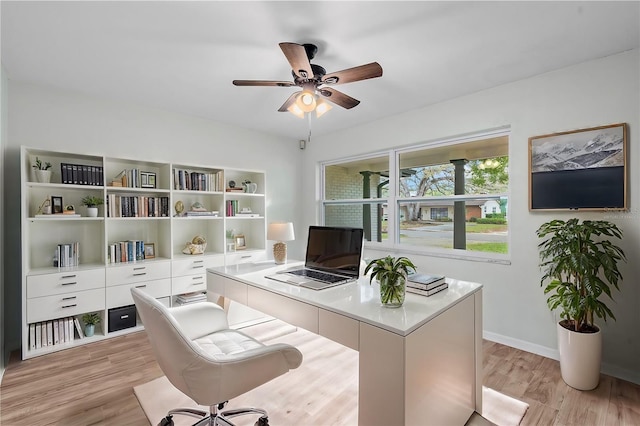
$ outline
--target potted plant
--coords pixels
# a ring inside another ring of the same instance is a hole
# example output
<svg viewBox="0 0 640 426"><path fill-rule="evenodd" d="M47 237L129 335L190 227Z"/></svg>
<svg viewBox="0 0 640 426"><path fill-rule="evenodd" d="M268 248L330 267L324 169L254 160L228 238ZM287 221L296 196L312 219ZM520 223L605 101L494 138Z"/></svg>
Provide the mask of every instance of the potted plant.
<svg viewBox="0 0 640 426"><path fill-rule="evenodd" d="M36 178L38 182L45 183L49 183L51 178L51 170L49 170L52 166L50 162L42 162L37 156L35 162L32 166L35 171Z"/></svg>
<svg viewBox="0 0 640 426"><path fill-rule="evenodd" d="M95 331L95 326L101 322L101 316L97 313L87 313L82 316L82 320L85 326L85 336L89 337L93 336Z"/></svg>
<svg viewBox="0 0 640 426"><path fill-rule="evenodd" d="M81 201L83 205L87 206L88 217L97 217L98 213L98 206L103 204L103 199L95 196L90 195L84 197Z"/></svg>
<svg viewBox="0 0 640 426"><path fill-rule="evenodd" d="M614 314L602 299L603 294L612 299L612 288L619 290L618 281L623 278L618 268L618 263L626 260L623 250L611 242L611 238L622 239L622 231L614 224L607 221L593 221L574 218L566 221L554 220L543 224L536 232L539 238L546 238L538 246L543 275L540 282L541 286L550 279L543 292L548 295L547 304L551 310L560 309L561 321L557 324L561 371L563 379L569 386L582 390L588 390L596 388L599 382L602 345L602 339L599 327L594 322L594 316L605 321L610 317L615 320Z"/></svg>
<svg viewBox="0 0 640 426"><path fill-rule="evenodd" d="M372 271L370 278L370 285L375 277L380 284L380 294L382 305L386 307L400 307L404 302L406 291L406 280L409 270L416 270L415 266L407 257L401 257L395 258L389 255L383 258L376 259L369 262L365 269L365 275L370 271Z"/></svg>

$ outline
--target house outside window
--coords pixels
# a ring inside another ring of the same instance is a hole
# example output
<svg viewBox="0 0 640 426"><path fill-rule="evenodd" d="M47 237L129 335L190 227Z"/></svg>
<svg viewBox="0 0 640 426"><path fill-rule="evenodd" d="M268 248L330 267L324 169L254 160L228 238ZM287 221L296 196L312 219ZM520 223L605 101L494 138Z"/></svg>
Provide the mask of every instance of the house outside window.
<svg viewBox="0 0 640 426"><path fill-rule="evenodd" d="M481 253L486 257L505 257L508 253L508 129L493 132L394 149L381 153L322 164L323 223L332 226L356 226L364 228L366 240L372 244L381 244L409 250L444 253Z"/></svg>

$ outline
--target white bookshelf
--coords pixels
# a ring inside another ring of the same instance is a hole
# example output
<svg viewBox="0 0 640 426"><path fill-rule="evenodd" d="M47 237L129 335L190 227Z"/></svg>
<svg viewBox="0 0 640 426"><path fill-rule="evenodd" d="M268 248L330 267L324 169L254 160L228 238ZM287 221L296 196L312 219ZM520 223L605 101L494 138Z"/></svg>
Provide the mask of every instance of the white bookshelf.
<svg viewBox="0 0 640 426"><path fill-rule="evenodd" d="M195 291L206 291L206 267L264 259L266 255L266 179L263 171L230 169L223 167L140 160L21 147L22 272L22 355L25 359L140 330L142 326L137 318L135 327L109 332L109 309L132 304L130 287L140 286L170 306L179 294ZM29 336L29 324L73 316L79 319L87 312L98 312L102 320L93 336L45 347L33 348ZM147 259L115 263L110 262L110 244L134 239L154 246L155 257ZM62 163L94 166L95 185L63 183L61 168ZM76 267L54 267L54 254L57 244L79 242L79 263ZM62 197L64 206L73 205L78 216L37 214L39 207L50 196ZM36 157L51 163L52 177L49 183L38 182L32 167ZM99 196L106 202L99 207L98 217L89 217L80 200L87 195ZM203 255L184 255L183 248L196 236L203 236L208 243ZM137 215L125 217L115 213L115 198L137 203ZM175 206L180 200L186 212L195 204L218 215L196 216L177 216ZM231 229L245 237L246 249L235 251L228 246L226 235ZM239 188L245 180L257 184L255 193L225 191L232 179ZM153 207L149 199L159 200L165 197L165 215L154 216L140 206ZM254 217L228 216L226 206L231 200L240 208L250 209ZM110 186L110 182L124 171L129 171L127 183L136 182L136 187ZM179 169L197 177L190 189L176 180ZM102 168L103 181L98 180L98 168Z"/></svg>

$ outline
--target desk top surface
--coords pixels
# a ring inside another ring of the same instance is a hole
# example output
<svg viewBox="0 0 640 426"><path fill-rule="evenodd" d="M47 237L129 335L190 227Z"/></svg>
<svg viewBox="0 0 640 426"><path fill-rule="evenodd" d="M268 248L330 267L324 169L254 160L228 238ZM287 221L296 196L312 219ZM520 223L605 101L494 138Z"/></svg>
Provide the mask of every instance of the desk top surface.
<svg viewBox="0 0 640 426"><path fill-rule="evenodd" d="M208 272L225 276L268 291L275 293L379 327L400 335L405 336L463 299L481 290L482 284L446 278L449 288L428 297L407 293L402 308L386 308L381 305L378 285L375 279L370 285L368 276L363 276L357 281L322 290L314 290L266 278L266 276L304 263L290 261L284 265L275 265L271 262L267 263L248 263L209 268Z"/></svg>

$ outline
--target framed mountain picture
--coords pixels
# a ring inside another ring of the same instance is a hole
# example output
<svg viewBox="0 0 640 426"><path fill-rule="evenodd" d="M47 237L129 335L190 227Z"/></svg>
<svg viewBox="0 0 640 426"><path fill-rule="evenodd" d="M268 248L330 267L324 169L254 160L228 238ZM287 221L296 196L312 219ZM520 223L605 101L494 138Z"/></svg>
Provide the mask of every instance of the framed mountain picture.
<svg viewBox="0 0 640 426"><path fill-rule="evenodd" d="M558 209L581 210L627 210L627 128L626 123L616 124L538 136L529 138L529 174L530 210L554 210Z"/></svg>

